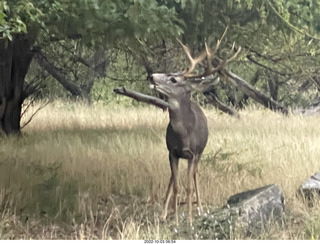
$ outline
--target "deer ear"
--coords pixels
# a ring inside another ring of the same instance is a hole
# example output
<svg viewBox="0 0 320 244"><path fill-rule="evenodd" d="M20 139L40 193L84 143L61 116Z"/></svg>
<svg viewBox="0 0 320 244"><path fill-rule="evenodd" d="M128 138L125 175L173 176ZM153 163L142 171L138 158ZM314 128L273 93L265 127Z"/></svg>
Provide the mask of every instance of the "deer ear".
<svg viewBox="0 0 320 244"><path fill-rule="evenodd" d="M190 87L195 90L202 92L206 91L207 90L211 87L216 85L220 82L220 78L219 76L215 76L211 75L209 76L196 79L193 80L188 82Z"/></svg>

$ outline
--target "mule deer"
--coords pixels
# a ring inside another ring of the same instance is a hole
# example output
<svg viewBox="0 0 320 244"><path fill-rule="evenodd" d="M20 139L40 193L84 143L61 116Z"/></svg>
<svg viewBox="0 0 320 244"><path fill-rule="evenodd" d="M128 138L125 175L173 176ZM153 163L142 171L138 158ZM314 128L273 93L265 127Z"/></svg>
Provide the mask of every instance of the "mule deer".
<svg viewBox="0 0 320 244"><path fill-rule="evenodd" d="M178 166L179 158L188 159L187 182L187 198L188 220L192 225L192 183L194 183L198 208L202 211L202 207L200 199L197 176L197 169L199 161L207 142L208 136L208 130L206 117L200 107L190 99L191 88L202 90L207 86L202 84L204 82L193 83L198 80L206 80L204 77L211 76L223 68L239 54L241 48L214 67L211 63L225 33L219 41L213 51L209 49L207 45L205 45L206 50L200 54L198 58L193 58L188 47L184 45L179 41L192 64L187 71L167 74L163 73L154 73L147 78L154 86L155 90L166 96L168 100L169 108L169 115L170 121L167 128L166 135L166 142L169 153L170 166L171 170L171 177L168 186L161 219L165 220L167 215L168 207L170 199L173 192L174 209L176 224L178 224L177 202L178 190ZM193 73L196 65L205 60L207 65L203 74L198 75ZM234 52L234 44L233 46L229 53Z"/></svg>

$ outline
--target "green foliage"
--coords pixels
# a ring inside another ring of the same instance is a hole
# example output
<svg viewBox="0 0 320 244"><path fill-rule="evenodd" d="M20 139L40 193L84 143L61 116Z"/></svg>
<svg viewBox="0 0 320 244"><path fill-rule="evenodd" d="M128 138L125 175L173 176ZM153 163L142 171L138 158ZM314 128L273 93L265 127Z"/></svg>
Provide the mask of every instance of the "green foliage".
<svg viewBox="0 0 320 244"><path fill-rule="evenodd" d="M65 77L81 88L87 85L88 76L92 74L92 70L83 63L91 59L95 49L102 47L109 53L120 50L139 58L142 53L149 53L149 43L155 43L163 39L172 39L182 32L181 27L182 23L173 8L154 0L141 1L137 0L128 1L122 0L114 0L110 1L98 0L65 1L61 0L39 1L32 0L26 1L16 0L4 5L9 9L13 9L7 17L3 19L3 29L0 25L0 35L11 40L13 32L25 33L33 44L36 50L41 49L51 63L57 67ZM56 94L61 95L61 86L53 83L54 78L49 78L45 81L47 89L43 89L42 97L47 95L49 90ZM36 68L32 67L31 72L26 79L32 82L39 72ZM7 24L11 21L20 24L21 28L14 28ZM116 74L115 79L124 79ZM47 77L45 73L42 77Z"/></svg>
<svg viewBox="0 0 320 244"><path fill-rule="evenodd" d="M7 38L11 41L12 39L12 35L16 33L24 33L27 31L26 26L22 19L19 15L11 14L13 10L12 10L5 0L4 2L0 2L0 39ZM18 6L18 12L20 7L30 7L27 5L25 6ZM29 8L27 8L23 11L28 12Z"/></svg>
<svg viewBox="0 0 320 244"><path fill-rule="evenodd" d="M34 29L41 30L52 38L81 38L88 45L107 43L111 45L119 44L119 40L124 41L136 47L149 38L153 39L162 38L179 34L181 30L178 25L173 23L179 23L175 10L159 3L155 0L142 1L136 0L131 1L117 0L108 1L98 0L65 1L59 0L52 0L48 1L40 0L16 0L8 2L6 1L0 3L0 22L3 28L0 32L4 36L10 37L14 33L29 32L36 33Z"/></svg>
<svg viewBox="0 0 320 244"><path fill-rule="evenodd" d="M122 53L118 53L116 57L113 61L108 68L107 76L98 80L94 84L92 94L93 100L97 101L101 101L107 104L121 104L129 106L140 104L132 99L117 95L112 90L117 87L126 87L143 93L150 94L152 93L146 78L145 70L141 66L136 64L135 60L132 56Z"/></svg>
<svg viewBox="0 0 320 244"><path fill-rule="evenodd" d="M141 42L149 39L153 40L160 38L171 36L179 32L179 27L172 22L178 22L175 11L163 5L159 5L156 0L140 1L136 0L132 1L116 0L109 1L97 0L83 0L81 1L74 1L66 3L62 1L56 1L56 6L59 6L61 14L51 16L51 23L54 24L49 34L57 38L63 38L66 36L71 38L75 37L80 38L86 45L93 46L99 45L112 46L128 45L135 49L141 47Z"/></svg>
<svg viewBox="0 0 320 244"><path fill-rule="evenodd" d="M222 59L233 42L244 49L237 62L228 67L248 81L252 81L257 88L263 92L271 95L269 84L270 77L277 75L278 95L279 102L294 106L310 103L317 90L317 85L311 85L306 93L298 91L305 82L318 76L319 58L320 51L318 38L320 9L318 1L312 0L301 1L297 0L230 0L226 1L212 0L197 1L193 0L84 0L74 1L52 0L13 0L0 2L0 38L7 38L11 41L15 33L26 33L38 48L45 49L47 54L55 63L62 64L60 68L70 77L75 73L80 77L76 82L80 87L89 71L75 58L76 54L89 60L93 50L102 46L107 50L109 55L120 50L125 55L131 55L132 59L130 71L123 69L123 60L111 60L111 65L121 73L108 70L107 78L99 79L92 94L95 98L108 97L107 101L112 100L111 86L121 84L120 80L131 80L123 83L142 91L146 90L143 76L144 70L141 60L147 60L156 72L175 72L184 68L177 59L181 52L175 40L176 36L187 44L195 54L204 49L205 42L213 47L228 25L228 32L217 54ZM228 105L235 96L240 104L244 95L222 86L217 88L222 100ZM61 94L60 88L50 78L48 88ZM262 75L253 81L257 70L262 70ZM137 82L130 81L136 78Z"/></svg>

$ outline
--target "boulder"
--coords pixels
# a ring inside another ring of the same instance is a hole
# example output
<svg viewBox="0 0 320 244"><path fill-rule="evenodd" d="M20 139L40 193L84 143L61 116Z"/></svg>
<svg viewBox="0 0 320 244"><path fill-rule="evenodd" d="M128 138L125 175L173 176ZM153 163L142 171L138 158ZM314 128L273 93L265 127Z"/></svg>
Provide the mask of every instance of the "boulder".
<svg viewBox="0 0 320 244"><path fill-rule="evenodd" d="M298 193L306 199L310 200L314 199L315 196L319 196L320 192L320 173L317 172L306 180L300 187Z"/></svg>
<svg viewBox="0 0 320 244"><path fill-rule="evenodd" d="M202 230L197 235L202 237L204 239L229 239L235 236L258 236L267 226L270 221L280 221L284 212L284 198L279 186L275 185L268 185L252 190L251 190L234 195L229 198L226 205L221 208L213 210L211 213L209 212L199 218L196 222L199 226L195 226L197 230Z"/></svg>

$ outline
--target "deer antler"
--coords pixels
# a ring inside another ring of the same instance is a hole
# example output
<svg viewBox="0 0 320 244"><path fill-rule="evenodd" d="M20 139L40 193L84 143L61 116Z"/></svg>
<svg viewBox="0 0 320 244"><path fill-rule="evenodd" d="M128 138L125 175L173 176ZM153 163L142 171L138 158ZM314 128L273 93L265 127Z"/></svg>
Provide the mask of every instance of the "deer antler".
<svg viewBox="0 0 320 244"><path fill-rule="evenodd" d="M235 51L235 43L233 43L232 47L228 53L229 59L228 57L224 60L217 66L216 67L212 67L212 61L214 57L214 56L219 48L222 41L222 40L226 34L228 28L227 26L223 34L220 39L218 39L217 43L214 49L212 51L208 46L206 42L205 45L205 49L206 49L199 57L195 58L191 57L190 49L186 46L179 40L177 39L180 44L181 44L191 63L191 64L188 70L184 72L184 76L188 78L198 78L207 76L213 74L222 69L230 62L236 58L241 51L241 47L239 47L237 51L232 55L231 53ZM206 56L207 58L207 65L203 74L192 74L193 71L198 63L202 62L205 58Z"/></svg>
<svg viewBox="0 0 320 244"><path fill-rule="evenodd" d="M220 63L219 65L213 68L212 65L213 54L210 58L208 56L208 63L206 69L205 67L205 71L203 74L196 76L199 77L204 77L213 74L222 69L230 62L236 58L241 51L241 47L239 47L237 51L232 55L231 53L235 51L234 49L235 47L235 43L233 43L233 45L229 52L227 56L231 56L228 58L227 58L221 62Z"/></svg>
<svg viewBox="0 0 320 244"><path fill-rule="evenodd" d="M206 52L202 52L202 53L199 57L195 58L192 57L190 49L185 45L178 39L176 40L180 43L184 50L191 63L189 67L185 72L184 70L184 76L187 77L192 77L191 73L192 73L195 68L197 64L203 61L207 55Z"/></svg>

